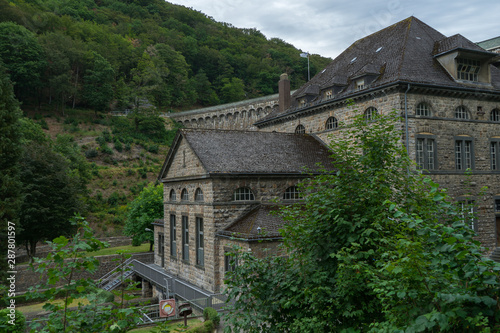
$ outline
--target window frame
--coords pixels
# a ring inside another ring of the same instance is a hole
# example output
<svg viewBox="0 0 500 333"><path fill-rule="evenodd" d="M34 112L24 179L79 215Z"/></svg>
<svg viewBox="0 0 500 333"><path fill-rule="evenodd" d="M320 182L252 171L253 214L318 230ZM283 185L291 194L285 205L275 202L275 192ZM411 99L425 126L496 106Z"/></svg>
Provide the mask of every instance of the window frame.
<svg viewBox="0 0 500 333"><path fill-rule="evenodd" d="M183 188L181 192L181 201L184 202L189 201L189 193L187 189L185 188Z"/></svg>
<svg viewBox="0 0 500 333"><path fill-rule="evenodd" d="M371 106L364 110L364 118L367 122L371 122L375 120L379 115L379 113L378 109L372 106Z"/></svg>
<svg viewBox="0 0 500 333"><path fill-rule="evenodd" d="M158 232L158 248L157 253L160 258L163 267L164 263L164 257L165 251L164 246L165 248L165 244L164 240L165 240L163 232Z"/></svg>
<svg viewBox="0 0 500 333"><path fill-rule="evenodd" d="M204 236L204 231L203 218L201 217L196 217L195 222L196 220L196 264L199 266L204 267L204 245L205 241Z"/></svg>
<svg viewBox="0 0 500 333"><path fill-rule="evenodd" d="M283 194L283 200L286 201L293 201L300 200L302 199L302 195L297 186L295 185L288 187Z"/></svg>
<svg viewBox="0 0 500 333"><path fill-rule="evenodd" d="M468 225L472 230L477 232L478 224L476 202L475 198L471 197L459 197L456 202L459 206L460 211L460 215L464 223ZM469 222L470 215L472 217ZM467 208L467 211L464 209Z"/></svg>
<svg viewBox="0 0 500 333"><path fill-rule="evenodd" d="M225 251L224 252L224 269L225 273L232 272L233 272L238 265L238 257L236 253L233 257L233 255L229 255L229 253L232 251L227 250Z"/></svg>
<svg viewBox="0 0 500 333"><path fill-rule="evenodd" d="M432 115L431 107L430 107L429 103L425 102L419 102L415 107L415 114L416 116L425 117L431 117Z"/></svg>
<svg viewBox="0 0 500 333"><path fill-rule="evenodd" d="M186 262L189 262L189 219L187 215L182 215L182 260Z"/></svg>
<svg viewBox="0 0 500 333"><path fill-rule="evenodd" d="M177 235L176 224L177 226L176 219L176 215L174 214L170 214L170 237L169 241L170 247L170 256L174 258L177 258Z"/></svg>
<svg viewBox="0 0 500 333"><path fill-rule="evenodd" d="M305 134L306 132L305 126L301 124L299 124L295 129L295 134Z"/></svg>
<svg viewBox="0 0 500 333"><path fill-rule="evenodd" d="M255 196L252 190L248 187L238 187L233 193L233 198L232 196L233 201L255 201ZM241 197L243 196L244 198L242 199ZM248 200L247 198L248 196Z"/></svg>
<svg viewBox="0 0 500 333"><path fill-rule="evenodd" d="M201 188L197 188L195 191L195 201L198 202L204 202L204 198L203 191L202 192Z"/></svg>
<svg viewBox="0 0 500 333"><path fill-rule="evenodd" d="M474 142L474 138L467 136L456 136L454 139L455 168L457 170L465 171L468 169L475 170L475 161ZM467 156L468 152L470 155L470 159L468 162ZM468 145L471 151L467 152L467 147ZM457 148L460 148L460 152L457 151ZM456 146L460 143L460 147ZM457 156L458 153L461 156Z"/></svg>
<svg viewBox="0 0 500 333"><path fill-rule="evenodd" d="M472 82L478 82L479 74L481 67L481 63L479 60L468 58L461 58L459 57L454 60L456 61L457 79Z"/></svg>
<svg viewBox="0 0 500 333"><path fill-rule="evenodd" d="M491 170L496 171L500 171L500 138L490 138L489 141L489 148L490 164Z"/></svg>
<svg viewBox="0 0 500 333"><path fill-rule="evenodd" d="M171 189L169 196L169 201L175 202L177 200L176 197L176 191L173 189Z"/></svg>
<svg viewBox="0 0 500 333"><path fill-rule="evenodd" d="M415 161L420 170L438 170L437 155L437 143L435 135L427 135L417 134L415 141ZM422 147L422 157L419 156L419 142L423 142ZM432 145L433 151L429 155L429 143ZM432 157L432 162L430 160ZM430 163L432 163L431 167Z"/></svg>
<svg viewBox="0 0 500 333"><path fill-rule="evenodd" d="M471 118L469 110L463 105L460 105L456 107L454 113L454 117L455 119L464 120L470 120ZM465 114L465 118L464 116Z"/></svg>
<svg viewBox="0 0 500 333"><path fill-rule="evenodd" d="M500 109L496 108L492 110L491 109L490 116L490 121L495 122L500 122Z"/></svg>
<svg viewBox="0 0 500 333"><path fill-rule="evenodd" d="M326 120L325 125L325 130L330 130L337 129L338 127L338 121L336 117L332 116L331 116Z"/></svg>

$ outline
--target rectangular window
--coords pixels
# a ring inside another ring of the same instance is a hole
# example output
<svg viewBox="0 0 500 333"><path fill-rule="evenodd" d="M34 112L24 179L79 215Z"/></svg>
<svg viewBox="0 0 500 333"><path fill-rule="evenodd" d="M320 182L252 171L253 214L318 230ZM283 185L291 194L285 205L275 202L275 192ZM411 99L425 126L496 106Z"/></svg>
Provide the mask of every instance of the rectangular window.
<svg viewBox="0 0 500 333"><path fill-rule="evenodd" d="M175 258L177 257L176 236L176 216L173 214L171 214L170 217L170 255Z"/></svg>
<svg viewBox="0 0 500 333"><path fill-rule="evenodd" d="M183 244L182 251L182 259L186 261L189 261L189 231L188 220L188 216L182 216L182 246Z"/></svg>
<svg viewBox="0 0 500 333"><path fill-rule="evenodd" d="M500 140L493 140L491 141L490 142L490 151L491 169L494 170L500 170L500 156L499 152Z"/></svg>
<svg viewBox="0 0 500 333"><path fill-rule="evenodd" d="M197 265L202 266L204 266L204 233L203 218L197 217L196 218L196 247L197 251L196 253Z"/></svg>
<svg viewBox="0 0 500 333"><path fill-rule="evenodd" d="M469 225L472 230L476 230L477 224L476 225L475 207L474 209L475 202L472 200L464 200L459 202L461 212L461 216L465 224Z"/></svg>
<svg viewBox="0 0 500 333"><path fill-rule="evenodd" d="M474 169L473 160L473 146L472 139L468 138L469 139L459 139L455 140L455 152L456 170L460 170Z"/></svg>
<svg viewBox="0 0 500 333"><path fill-rule="evenodd" d="M429 170L433 170L437 168L436 161L436 144L434 138L430 138L420 137L422 138L417 138L416 143L416 162L419 168Z"/></svg>
<svg viewBox="0 0 500 333"><path fill-rule="evenodd" d="M500 213L500 200L499 198L495 198L495 212L496 214Z"/></svg>
<svg viewBox="0 0 500 333"><path fill-rule="evenodd" d="M164 234L162 233L158 233L158 256L160 257L161 263L161 267L165 266L164 265Z"/></svg>
<svg viewBox="0 0 500 333"><path fill-rule="evenodd" d="M225 252L224 259L225 272L227 272L234 271L235 269L238 265L238 261L237 256L231 255L230 256L228 252Z"/></svg>
<svg viewBox="0 0 500 333"><path fill-rule="evenodd" d="M478 80L478 75L480 68L480 63L478 60L459 58L457 58L457 75L458 79L477 82Z"/></svg>

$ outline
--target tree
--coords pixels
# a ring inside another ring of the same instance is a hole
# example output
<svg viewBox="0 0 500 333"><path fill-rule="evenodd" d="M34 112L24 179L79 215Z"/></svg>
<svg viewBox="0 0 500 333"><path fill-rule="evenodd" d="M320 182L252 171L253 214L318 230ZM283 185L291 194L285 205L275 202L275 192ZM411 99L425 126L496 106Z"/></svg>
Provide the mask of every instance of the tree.
<svg viewBox="0 0 500 333"><path fill-rule="evenodd" d="M8 76L1 62L0 63L0 237L2 245L1 252L4 257L7 255L7 225L9 221L17 224L18 220L17 215L18 209L21 203L21 194L19 190L21 186L18 163L22 150L20 124L21 113L18 102L14 97L13 88ZM8 270L4 266L8 263L4 259L0 267L0 278L4 279L4 275Z"/></svg>
<svg viewBox="0 0 500 333"><path fill-rule="evenodd" d="M244 84L242 80L238 78L234 78L230 79L226 78L222 80L222 86L220 94L222 100L226 103L234 102L242 100L245 98Z"/></svg>
<svg viewBox="0 0 500 333"><path fill-rule="evenodd" d="M126 306L123 300L127 297L122 293L120 303L113 301L111 305L102 304L108 301L108 296L99 289L96 281L91 278L76 278L80 273L95 273L100 261L90 254L108 245L96 239L88 223L82 217L76 216L69 221L76 231L72 237L61 236L48 243L52 250L45 258L36 260L37 264L30 267L37 273L47 276L43 283L30 289L27 294L28 298L45 299L44 309L50 312L43 325L39 322L33 321L30 328L37 332L79 332L83 333L102 332L125 333L136 326L141 315L137 308ZM72 302L80 298L85 298L89 304L78 303L77 307ZM62 303L53 302L62 295Z"/></svg>
<svg viewBox="0 0 500 333"><path fill-rule="evenodd" d="M236 301L227 318L236 331L258 332L264 329L269 332L485 332L499 330L500 312L498 305L500 265L482 256L485 250L473 238L475 234L458 208L438 185L416 171L401 142L400 118L394 113L367 123L361 115L331 145L333 161L336 171L312 178L299 186L305 197L303 202L283 208L280 212L286 223L282 233L289 257L258 259L246 251L237 253L239 265L227 278L229 301Z"/></svg>
<svg viewBox="0 0 500 333"><path fill-rule="evenodd" d="M125 225L124 233L129 236L133 237L132 241L133 245L139 245L146 241L150 242L150 250L151 252L154 241L154 236L152 232L146 230L146 228L151 229L151 224L157 219L163 218L163 188L161 184L155 185L157 184L150 183L147 187L143 189L141 193L129 204L127 218Z"/></svg>
<svg viewBox="0 0 500 333"><path fill-rule="evenodd" d="M22 186L21 190L24 197L19 214L20 226L23 231L16 237L19 243L25 245L28 254L32 259L36 253L37 242L55 238L62 235L66 235L72 232L72 227L68 222L69 218L83 209L80 198L82 191L80 180L71 174L68 160L52 150L48 144L33 142L28 142L25 147L20 162Z"/></svg>
<svg viewBox="0 0 500 333"><path fill-rule="evenodd" d="M99 54L95 52L89 52L89 68L85 71L83 90L83 98L88 106L94 109L97 115L97 111L102 111L108 109L110 103L113 98L114 71L109 62Z"/></svg>

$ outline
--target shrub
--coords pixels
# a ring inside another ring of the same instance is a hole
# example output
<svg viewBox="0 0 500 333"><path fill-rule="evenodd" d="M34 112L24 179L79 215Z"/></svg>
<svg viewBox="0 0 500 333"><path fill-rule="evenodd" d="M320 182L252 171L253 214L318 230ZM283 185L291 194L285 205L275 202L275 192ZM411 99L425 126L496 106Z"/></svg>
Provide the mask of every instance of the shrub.
<svg viewBox="0 0 500 333"><path fill-rule="evenodd" d="M0 328L2 332L9 333L24 333L26 326L25 320L26 321L24 316L21 312L17 310L13 310L13 314L10 309L4 309L0 311ZM10 315L15 316L15 319L8 316ZM11 324L11 320L13 320L14 325Z"/></svg>
<svg viewBox="0 0 500 333"><path fill-rule="evenodd" d="M159 146L154 144L153 145L149 145L147 148L147 151L155 154L158 154L159 150Z"/></svg>
<svg viewBox="0 0 500 333"><path fill-rule="evenodd" d="M92 148L93 149L90 149L86 151L85 152L85 157L88 158L93 158L98 156L98 153L96 149Z"/></svg>
<svg viewBox="0 0 500 333"><path fill-rule="evenodd" d="M120 141L116 141L114 145L114 147L118 152L122 152L123 150L123 146L121 142Z"/></svg>
<svg viewBox="0 0 500 333"><path fill-rule="evenodd" d="M218 327L220 321L220 317L219 315L215 309L211 307L206 307L203 312L203 317L205 321L212 321L214 326L217 327Z"/></svg>

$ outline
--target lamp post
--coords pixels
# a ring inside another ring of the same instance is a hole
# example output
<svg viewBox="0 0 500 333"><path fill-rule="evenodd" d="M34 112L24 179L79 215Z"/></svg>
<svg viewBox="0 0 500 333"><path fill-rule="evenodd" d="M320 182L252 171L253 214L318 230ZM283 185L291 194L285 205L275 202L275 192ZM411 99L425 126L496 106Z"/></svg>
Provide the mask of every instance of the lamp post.
<svg viewBox="0 0 500 333"><path fill-rule="evenodd" d="M305 53L301 53L300 56L304 58L307 58L308 64L308 82L310 79L310 67L309 58L310 54L307 52L303 52Z"/></svg>

